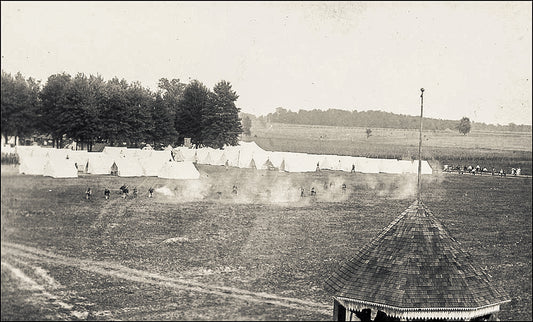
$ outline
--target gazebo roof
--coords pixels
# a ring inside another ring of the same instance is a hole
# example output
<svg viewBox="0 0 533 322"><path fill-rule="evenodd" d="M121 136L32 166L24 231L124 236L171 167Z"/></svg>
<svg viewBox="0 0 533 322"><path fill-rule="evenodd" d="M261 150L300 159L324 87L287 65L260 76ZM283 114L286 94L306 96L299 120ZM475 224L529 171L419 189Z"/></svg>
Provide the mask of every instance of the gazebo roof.
<svg viewBox="0 0 533 322"><path fill-rule="evenodd" d="M460 245L424 205L415 201L377 236L357 252L354 257L344 263L326 279L326 288L346 307L355 311L370 308L374 311L380 310L391 316L407 318L448 318L467 319L492 313L499 311L499 305L509 301L505 292L492 284L489 275L473 262L469 254L463 251Z"/></svg>

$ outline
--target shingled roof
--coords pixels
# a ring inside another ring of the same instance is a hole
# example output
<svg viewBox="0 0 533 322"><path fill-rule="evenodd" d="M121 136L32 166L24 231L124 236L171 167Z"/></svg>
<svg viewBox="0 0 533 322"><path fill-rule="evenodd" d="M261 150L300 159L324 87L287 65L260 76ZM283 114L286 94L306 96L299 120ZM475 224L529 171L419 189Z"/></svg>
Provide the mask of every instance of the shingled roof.
<svg viewBox="0 0 533 322"><path fill-rule="evenodd" d="M445 228L422 203L415 201L377 236L357 252L354 257L344 263L326 279L326 289L332 293L337 300L347 308L355 312L369 307L374 315L379 309L390 316L412 319L443 318L468 319L497 312L501 303L510 302L505 292L492 284L489 275L474 263L469 254L463 251L459 243L449 234Z"/></svg>

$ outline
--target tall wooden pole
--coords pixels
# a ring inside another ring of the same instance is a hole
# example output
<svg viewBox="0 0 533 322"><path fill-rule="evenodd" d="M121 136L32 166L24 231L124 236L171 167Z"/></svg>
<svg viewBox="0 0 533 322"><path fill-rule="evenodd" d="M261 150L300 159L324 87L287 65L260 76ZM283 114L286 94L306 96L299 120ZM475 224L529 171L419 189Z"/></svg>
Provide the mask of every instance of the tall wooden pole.
<svg viewBox="0 0 533 322"><path fill-rule="evenodd" d="M423 98L424 88L421 88L421 107L420 118L419 139L418 160L418 174L417 195L417 200L419 205L421 202L421 197L420 199L421 191L421 164L422 166L421 157L422 133L422 129L423 109Z"/></svg>

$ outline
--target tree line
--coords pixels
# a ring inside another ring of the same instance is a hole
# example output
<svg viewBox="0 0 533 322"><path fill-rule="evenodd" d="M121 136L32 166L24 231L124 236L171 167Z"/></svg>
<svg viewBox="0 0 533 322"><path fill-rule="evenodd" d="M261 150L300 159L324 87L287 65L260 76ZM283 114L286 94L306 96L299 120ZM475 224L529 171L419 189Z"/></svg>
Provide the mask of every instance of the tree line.
<svg viewBox="0 0 533 322"><path fill-rule="evenodd" d="M274 113L270 113L259 119L266 122L295 124L316 125L355 127L380 128L413 129L418 129L420 120L418 116L404 115L381 111L359 111L355 110L351 111L336 109L321 110L317 109L309 110L301 110L295 112L279 107ZM532 127L529 125L518 125L511 123L508 125L497 125L474 122L472 121L472 129L480 131L512 131L531 132ZM423 124L424 130L461 130L461 120L447 120L428 118L424 118Z"/></svg>
<svg viewBox="0 0 533 322"><path fill-rule="evenodd" d="M196 79L186 84L177 79L160 78L157 89L153 91L137 82L128 83L126 80L115 77L106 81L99 75L86 75L80 72L74 76L65 73L50 75L44 85L31 77L26 78L19 73L12 75L2 70L1 81L1 134L7 140L11 136L25 138L41 135L52 138L54 147L63 147L67 140L76 142L90 151L94 143L101 142L115 146L125 143L129 146L138 146L143 143L149 143L155 146L161 146L182 144L185 138L190 138L193 144L218 148L228 145L236 145L243 130L239 116L240 109L235 105L238 96L229 82L223 80L217 83L211 90Z"/></svg>

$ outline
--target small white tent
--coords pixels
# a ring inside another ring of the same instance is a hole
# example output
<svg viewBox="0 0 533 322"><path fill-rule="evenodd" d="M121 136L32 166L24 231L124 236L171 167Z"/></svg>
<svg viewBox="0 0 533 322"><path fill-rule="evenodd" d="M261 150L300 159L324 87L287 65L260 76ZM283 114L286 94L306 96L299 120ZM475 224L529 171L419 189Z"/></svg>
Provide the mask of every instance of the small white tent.
<svg viewBox="0 0 533 322"><path fill-rule="evenodd" d="M172 154L171 156L171 151L167 150L168 151L159 151L151 150L149 155L145 155L145 156L138 159L143 169L144 176L157 176L160 170L164 163L169 161L173 161Z"/></svg>
<svg viewBox="0 0 533 322"><path fill-rule="evenodd" d="M90 152L88 155L88 160L86 166L86 172L90 174L96 174L94 175L105 174L111 174L111 168L114 162L113 157L103 153L94 152Z"/></svg>
<svg viewBox="0 0 533 322"><path fill-rule="evenodd" d="M116 167L117 175L121 177L139 177L144 175L143 169L140 163L136 158L130 157L131 158L125 157L120 157L115 159L112 168Z"/></svg>
<svg viewBox="0 0 533 322"><path fill-rule="evenodd" d="M127 148L125 147L115 147L107 146L103 149L102 153L114 157L118 157L122 155L125 155Z"/></svg>
<svg viewBox="0 0 533 322"><path fill-rule="evenodd" d="M26 156L20 159L19 173L21 174L32 175L43 175L44 171L44 167L46 159L42 157L39 156L35 157L30 156Z"/></svg>
<svg viewBox="0 0 533 322"><path fill-rule="evenodd" d="M200 179L200 174L196 168L192 161L186 161L178 162L173 161L169 162L165 162L159 172L158 177L168 179Z"/></svg>
<svg viewBox="0 0 533 322"><path fill-rule="evenodd" d="M86 166L89 159L89 152L85 150L81 150L75 151L77 150L70 150L67 154L68 159L70 159L74 161L77 166L78 171L86 171Z"/></svg>
<svg viewBox="0 0 533 322"><path fill-rule="evenodd" d="M49 176L55 178L78 178L78 170L73 160L60 157L53 157L47 159L44 166L43 171L43 176Z"/></svg>

